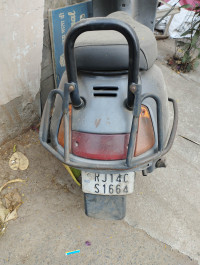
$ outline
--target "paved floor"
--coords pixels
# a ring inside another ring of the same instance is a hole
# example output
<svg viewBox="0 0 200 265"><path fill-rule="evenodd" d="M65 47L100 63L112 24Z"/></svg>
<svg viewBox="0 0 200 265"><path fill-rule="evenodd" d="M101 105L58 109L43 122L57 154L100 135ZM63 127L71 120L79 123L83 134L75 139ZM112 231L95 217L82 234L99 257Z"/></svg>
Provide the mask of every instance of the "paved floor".
<svg viewBox="0 0 200 265"><path fill-rule="evenodd" d="M5 233L0 239L0 264L18 265L25 264L38 265L47 264L56 265L71 264L112 264L163 265L191 265L198 264L187 256L175 251L171 247L156 240L147 235L144 231L132 227L125 221L105 221L92 219L85 216L83 202L83 196L81 190L73 182L62 165L53 156L43 149L38 141L38 137L37 133L31 131L11 142L6 146L2 147L1 152L2 158L0 161L1 184L8 180L16 178L27 179L26 184L18 183L10 185L9 191L17 187L23 196L24 203L19 209L19 218L10 222ZM14 143L17 145L17 149L25 154L28 158L30 162L29 168L25 171L16 172L11 170L8 165L8 159L12 151ZM80 253L69 256L65 256L65 252L71 251L80 249ZM86 246L85 241L90 241L92 246ZM137 181L136 192L137 194L142 187L138 187ZM128 206L128 212L134 207ZM3 191L6 193L7 189Z"/></svg>
<svg viewBox="0 0 200 265"><path fill-rule="evenodd" d="M200 262L200 173L199 169L200 161L200 123L199 119L200 107L200 84L198 81L200 71L192 72L190 80L190 74L182 75L176 73L166 66L166 58L173 55L174 49L174 40L158 41L159 54L157 64L162 69L167 87L169 96L177 99L179 110L179 122L176 139L172 149L166 156L168 167L165 169L158 169L146 178L138 175L136 181L135 193L129 197L129 201L128 208L130 209L125 220L130 224L147 232L150 236L168 244L181 252L186 254Z"/></svg>
<svg viewBox="0 0 200 265"><path fill-rule="evenodd" d="M186 79L170 70L165 63L164 55L172 51L162 46L159 42L160 50L158 65L162 68L170 95L178 100L179 108L179 125L176 140L172 150L167 156L168 165L167 169L159 169L147 177L143 177L138 173L136 177L134 194L128 197L127 215L124 221L103 221L85 217L83 203L83 195L80 189L73 182L62 165L39 144L37 132L29 131L0 148L0 186L9 179L20 178L25 179L26 183L18 183L10 185L1 193L2 197L7 191L17 188L23 196L23 205L18 209L19 217L14 221L9 222L6 232L0 239L0 264L18 265L25 264L48 264L52 265L57 264L131 264L174 265L197 264L200 259L200 178L199 168L200 158L200 146L182 137L185 137L195 142L200 142L199 102L200 96L200 89L198 83ZM15 143L18 149L28 157L31 166L25 171L14 171L9 168L8 162ZM65 257L65 252L72 251L80 248L80 253ZM91 246L86 246L85 241L91 241Z"/></svg>
<svg viewBox="0 0 200 265"><path fill-rule="evenodd" d="M194 258L200 262L200 173L199 169L200 161L200 123L199 119L200 107L200 85L173 72L163 64L161 62L157 62L163 71L170 96L174 98L178 101L179 111L179 122L176 140L172 149L166 156L168 167L165 169L158 169L146 178L138 175L136 179L136 192L129 197L129 207L133 211L129 211L125 220L130 224L145 231L154 238L156 238L168 244L174 248Z"/></svg>

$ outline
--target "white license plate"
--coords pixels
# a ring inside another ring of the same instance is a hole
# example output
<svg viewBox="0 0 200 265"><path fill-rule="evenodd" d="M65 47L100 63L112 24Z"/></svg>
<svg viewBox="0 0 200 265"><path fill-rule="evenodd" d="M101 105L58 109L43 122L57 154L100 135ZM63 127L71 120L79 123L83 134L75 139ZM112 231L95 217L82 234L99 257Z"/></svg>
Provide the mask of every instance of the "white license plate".
<svg viewBox="0 0 200 265"><path fill-rule="evenodd" d="M129 194L133 192L135 172L124 173L112 174L104 174L94 173L82 171L82 189L84 193L98 194L101 195L125 195Z"/></svg>

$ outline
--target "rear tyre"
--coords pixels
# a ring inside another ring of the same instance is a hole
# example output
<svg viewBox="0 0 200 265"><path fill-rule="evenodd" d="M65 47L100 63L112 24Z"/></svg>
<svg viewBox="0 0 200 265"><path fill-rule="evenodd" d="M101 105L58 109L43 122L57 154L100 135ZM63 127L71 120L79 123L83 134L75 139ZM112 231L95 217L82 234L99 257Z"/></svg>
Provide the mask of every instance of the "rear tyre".
<svg viewBox="0 0 200 265"><path fill-rule="evenodd" d="M84 193L85 211L86 215L97 219L110 220L120 220L124 218L126 213L126 196L118 196L98 195L86 193Z"/></svg>

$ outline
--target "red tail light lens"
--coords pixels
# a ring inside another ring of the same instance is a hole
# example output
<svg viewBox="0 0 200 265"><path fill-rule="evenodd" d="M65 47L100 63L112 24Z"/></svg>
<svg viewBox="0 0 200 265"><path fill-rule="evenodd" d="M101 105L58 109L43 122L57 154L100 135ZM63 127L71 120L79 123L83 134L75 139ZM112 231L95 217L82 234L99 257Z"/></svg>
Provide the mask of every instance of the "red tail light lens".
<svg viewBox="0 0 200 265"><path fill-rule="evenodd" d="M95 134L72 131L71 140L71 151L74 155L85 158L99 160L121 160L126 159L129 140L129 134L119 134L109 135ZM153 147L155 143L154 131L149 111L146 106L142 106L142 109L139 120L139 124L136 142L135 156L138 156L142 154ZM62 121L61 123L58 138L59 143L64 147L64 131Z"/></svg>
<svg viewBox="0 0 200 265"><path fill-rule="evenodd" d="M72 131L72 153L77 156L87 158L99 160L119 160L124 159L127 149L129 134L108 135L94 134Z"/></svg>

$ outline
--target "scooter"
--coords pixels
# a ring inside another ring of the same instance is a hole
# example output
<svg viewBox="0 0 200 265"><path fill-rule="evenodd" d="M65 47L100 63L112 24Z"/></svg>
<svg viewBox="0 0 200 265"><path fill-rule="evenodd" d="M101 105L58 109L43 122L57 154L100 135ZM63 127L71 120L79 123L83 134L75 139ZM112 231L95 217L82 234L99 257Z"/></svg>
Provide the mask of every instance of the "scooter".
<svg viewBox="0 0 200 265"><path fill-rule="evenodd" d="M42 117L39 135L42 145L65 165L81 170L82 188L84 193L85 211L88 216L103 219L123 219L126 211L126 196L134 191L134 179L136 171L142 171L143 175L153 172L156 168L165 166L163 157L171 148L175 137L178 120L177 104L173 99L168 97L163 75L159 67L154 64L157 56L157 49L155 37L150 29L131 18L127 13L119 11L111 14L106 17L84 19L74 25L69 31L65 40L64 50L66 66L66 71L63 76L58 89L52 90L49 94ZM169 111L168 106L170 101L173 107L173 119L172 126L170 126Z"/></svg>

